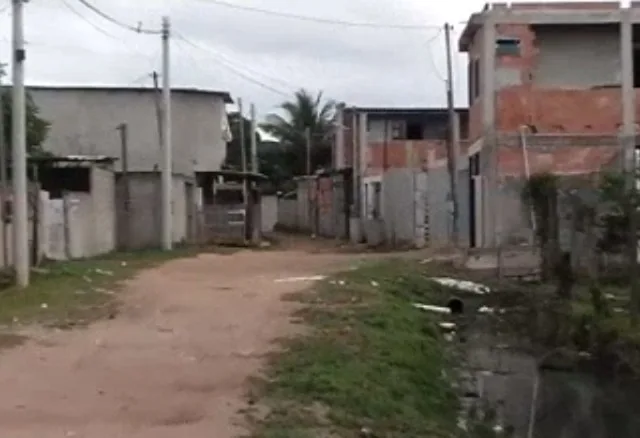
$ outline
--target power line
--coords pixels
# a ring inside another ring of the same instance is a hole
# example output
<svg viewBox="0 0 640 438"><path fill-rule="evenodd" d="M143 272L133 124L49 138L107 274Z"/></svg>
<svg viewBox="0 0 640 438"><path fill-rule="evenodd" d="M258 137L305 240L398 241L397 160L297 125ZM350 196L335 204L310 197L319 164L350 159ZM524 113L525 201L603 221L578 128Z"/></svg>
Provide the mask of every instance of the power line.
<svg viewBox="0 0 640 438"><path fill-rule="evenodd" d="M271 92L280 96L286 97L290 97L290 93L285 92L262 81L253 77L227 61L219 58L217 60L221 66L226 68L231 71L238 76L254 84ZM194 47L199 47L184 38L179 38L175 40L177 44L181 41L186 43ZM185 50L185 52L192 61L197 66L198 64L192 56Z"/></svg>
<svg viewBox="0 0 640 438"><path fill-rule="evenodd" d="M78 0L81 4L90 10L104 19L112 23L130 31L137 33L158 35L162 33L162 30L143 29L141 23L136 27L123 22L111 16L95 6L86 0Z"/></svg>
<svg viewBox="0 0 640 438"><path fill-rule="evenodd" d="M95 30L104 35L110 38L118 41L122 41L121 39L105 30L99 26L89 20L76 9L66 0L60 0L61 3L73 14L89 25Z"/></svg>
<svg viewBox="0 0 640 438"><path fill-rule="evenodd" d="M255 7L235 4L222 0L201 0L212 4L242 11L257 13L285 18L324 24L338 25L350 27L399 29L408 30L420 30L438 28L441 26L429 25L392 24L383 23L361 22L356 22L344 20L309 16L277 11Z"/></svg>
<svg viewBox="0 0 640 438"><path fill-rule="evenodd" d="M435 61L432 50L432 43L442 34L443 28L441 28L436 35L428 40L426 44L427 54L430 63L432 68L436 75L441 81L445 82L447 81L443 74L441 74Z"/></svg>
<svg viewBox="0 0 640 438"><path fill-rule="evenodd" d="M212 48L195 43L186 38L184 35L174 32L174 37L182 41L192 47L208 52L212 58L230 65L236 64L236 68L239 64L231 60L228 57ZM254 75L261 76L266 79L280 84L288 88L292 88L291 84L283 80L257 71L245 66L240 66L239 68L248 72Z"/></svg>

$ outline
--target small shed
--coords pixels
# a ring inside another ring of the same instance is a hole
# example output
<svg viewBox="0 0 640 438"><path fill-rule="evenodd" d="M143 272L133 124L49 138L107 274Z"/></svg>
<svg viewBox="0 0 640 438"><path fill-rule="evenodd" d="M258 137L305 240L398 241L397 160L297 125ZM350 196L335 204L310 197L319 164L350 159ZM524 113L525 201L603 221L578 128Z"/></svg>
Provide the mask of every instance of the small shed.
<svg viewBox="0 0 640 438"><path fill-rule="evenodd" d="M104 156L71 155L60 157L30 157L28 162L31 172L31 179L40 186L43 191L48 193L48 199L43 206L45 210L42 215L46 257L59 260L66 259L91 257L111 252L116 246L115 174L113 168L115 158Z"/></svg>
<svg viewBox="0 0 640 438"><path fill-rule="evenodd" d="M239 245L259 244L262 237L261 184L269 180L266 176L259 173L228 170L213 171L199 176L199 184L203 191L201 230L202 240L207 243L215 243Z"/></svg>

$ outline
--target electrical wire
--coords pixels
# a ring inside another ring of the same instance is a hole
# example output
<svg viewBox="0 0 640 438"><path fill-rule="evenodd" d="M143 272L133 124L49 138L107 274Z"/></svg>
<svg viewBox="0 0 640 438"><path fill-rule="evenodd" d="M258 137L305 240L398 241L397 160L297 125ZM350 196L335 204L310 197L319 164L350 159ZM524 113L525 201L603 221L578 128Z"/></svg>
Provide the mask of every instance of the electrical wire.
<svg viewBox="0 0 640 438"><path fill-rule="evenodd" d="M78 10L70 4L68 0L60 0L61 3L74 15L86 23L90 26L95 30L105 36L117 42L122 43L122 39L111 33L106 30L100 26L94 23L86 17ZM134 48L129 45L125 44L126 49L133 54L146 58L148 58L148 55Z"/></svg>
<svg viewBox="0 0 640 438"><path fill-rule="evenodd" d="M84 6L90 10L104 19L116 25L133 32L138 33L145 34L158 35L163 32L160 30L155 30L142 28L141 23L136 27L123 22L111 16L92 4L87 0L77 0Z"/></svg>
<svg viewBox="0 0 640 438"><path fill-rule="evenodd" d="M435 61L432 50L432 45L442 33L443 29L441 27L437 34L436 34L426 42L427 55L432 68L437 78L446 83L447 81L443 74L441 74Z"/></svg>
<svg viewBox="0 0 640 438"><path fill-rule="evenodd" d="M218 59L219 65L227 69L245 80L273 93L283 97L290 97L290 93L284 91L270 85L260 80L255 78L236 67L227 62L223 61L222 59ZM188 56L195 66L199 66L197 62L188 52L189 51L184 50L184 53ZM180 42L186 42L181 39L175 39L176 44L179 46Z"/></svg>
<svg viewBox="0 0 640 438"><path fill-rule="evenodd" d="M249 12L258 13L284 18L317 23L350 27L371 28L380 28L406 30L420 30L438 28L441 26L429 25L395 24L364 22L356 22L344 20L309 16L290 13L231 3L224 0L200 0L211 4L233 9Z"/></svg>
<svg viewBox="0 0 640 438"><path fill-rule="evenodd" d="M66 0L59 0L71 13L89 25L95 30L100 33L110 38L118 41L122 41L121 39L107 31L102 28L86 18L83 14L76 9Z"/></svg>
<svg viewBox="0 0 640 438"><path fill-rule="evenodd" d="M261 76L270 81L278 83L283 86L288 88L292 88L291 84L283 80L257 71L245 66L239 66L239 64L230 59L226 56L210 47L204 46L191 41L181 34L174 31L172 35L174 38L179 39L183 42L192 47L208 53L213 59L233 66L235 64L236 68L243 70L255 76ZM299 89L303 87L295 87Z"/></svg>

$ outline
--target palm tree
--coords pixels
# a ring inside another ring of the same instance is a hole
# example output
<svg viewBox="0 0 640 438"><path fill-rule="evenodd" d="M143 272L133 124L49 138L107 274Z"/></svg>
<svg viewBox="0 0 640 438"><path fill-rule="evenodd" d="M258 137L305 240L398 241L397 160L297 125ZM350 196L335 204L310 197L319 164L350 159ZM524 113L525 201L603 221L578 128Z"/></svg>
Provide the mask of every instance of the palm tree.
<svg viewBox="0 0 640 438"><path fill-rule="evenodd" d="M262 129L279 140L284 150L286 160L294 175L301 175L306 173L307 152L306 143L306 130L309 129L311 140L311 164L312 169L328 166L331 162L331 144L333 132L333 121L335 106L335 102L331 100L324 100L321 91L315 96L310 92L304 89L299 89L294 95L292 100L282 103L279 108L282 114L271 113L267 118L267 122L261 125Z"/></svg>

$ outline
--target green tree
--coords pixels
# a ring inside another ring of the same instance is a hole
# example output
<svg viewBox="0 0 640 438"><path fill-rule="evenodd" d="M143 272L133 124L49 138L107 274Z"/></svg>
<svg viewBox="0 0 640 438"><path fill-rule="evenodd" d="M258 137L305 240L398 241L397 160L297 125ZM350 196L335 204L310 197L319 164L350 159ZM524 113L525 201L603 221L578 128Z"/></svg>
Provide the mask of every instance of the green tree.
<svg viewBox="0 0 640 438"><path fill-rule="evenodd" d="M228 115L229 123L232 135L232 141L227 143L225 163L225 167L240 170L242 169L242 151L240 143L241 141L240 129L241 125L241 118L244 125L244 146L247 163L247 171L252 170L251 143L251 121L245 117L241 117L239 112L233 112ZM261 139L260 133L256 132L256 140L258 145L260 145Z"/></svg>
<svg viewBox="0 0 640 438"><path fill-rule="evenodd" d="M26 118L27 140L27 150L30 155L40 154L44 153L42 146L47 136L50 126L49 122L40 117L40 112L31 95L27 92L26 97ZM7 155L9 161L11 158L12 120L12 91L10 87L2 89L2 113L4 124L5 143L7 150Z"/></svg>
<svg viewBox="0 0 640 438"><path fill-rule="evenodd" d="M310 129L311 141L311 160L312 170L331 165L331 158L333 127L333 121L335 106L335 102L331 100L324 100L322 92L315 95L304 89L300 89L294 95L292 100L282 103L279 109L281 113L273 113L268 116L266 123L262 124L261 128L278 139L283 149L283 161L293 175L301 175L306 173L307 153L305 130Z"/></svg>

